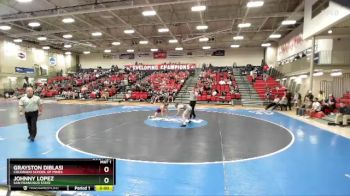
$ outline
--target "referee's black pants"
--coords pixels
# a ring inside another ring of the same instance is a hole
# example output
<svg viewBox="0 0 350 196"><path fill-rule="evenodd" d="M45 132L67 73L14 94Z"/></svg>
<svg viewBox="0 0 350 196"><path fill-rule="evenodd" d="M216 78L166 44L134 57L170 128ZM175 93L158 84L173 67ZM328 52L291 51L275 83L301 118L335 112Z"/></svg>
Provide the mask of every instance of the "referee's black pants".
<svg viewBox="0 0 350 196"><path fill-rule="evenodd" d="M34 139L36 137L37 131L37 123L38 115L38 111L35 111L31 112L25 112L25 117L28 127L29 134L30 138Z"/></svg>
<svg viewBox="0 0 350 196"><path fill-rule="evenodd" d="M193 118L196 118L195 109L196 101L190 101L190 105L192 108L190 116L190 120L193 116Z"/></svg>

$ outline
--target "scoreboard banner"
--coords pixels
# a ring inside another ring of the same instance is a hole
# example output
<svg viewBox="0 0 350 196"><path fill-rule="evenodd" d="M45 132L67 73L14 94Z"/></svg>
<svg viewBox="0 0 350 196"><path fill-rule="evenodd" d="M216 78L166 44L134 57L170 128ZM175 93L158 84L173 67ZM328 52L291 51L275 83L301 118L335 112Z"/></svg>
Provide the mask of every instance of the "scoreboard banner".
<svg viewBox="0 0 350 196"><path fill-rule="evenodd" d="M124 65L127 67L131 69L132 70L192 70L196 68L196 64L160 64L156 65Z"/></svg>
<svg viewBox="0 0 350 196"><path fill-rule="evenodd" d="M34 191L108 191L112 191L115 184L115 160L113 159L95 158L97 159L8 159L7 164L8 164L7 179L9 190Z"/></svg>

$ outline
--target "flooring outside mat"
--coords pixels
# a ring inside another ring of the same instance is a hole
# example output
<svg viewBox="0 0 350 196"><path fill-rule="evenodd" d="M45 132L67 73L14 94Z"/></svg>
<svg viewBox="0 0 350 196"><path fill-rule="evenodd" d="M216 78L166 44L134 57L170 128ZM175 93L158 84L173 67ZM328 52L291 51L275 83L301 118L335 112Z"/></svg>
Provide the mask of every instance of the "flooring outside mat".
<svg viewBox="0 0 350 196"><path fill-rule="evenodd" d="M350 152L346 149L350 149L350 140L307 123L279 113L260 110L210 108L201 108L198 113L206 112L214 115L241 116L254 118L286 128L292 133L294 139L290 145L276 153L250 160L212 163L178 163L174 162L162 163L141 161L123 160L117 160L117 184L113 193L98 193L100 195L223 195L350 195ZM31 157L50 158L89 158L96 156L78 151L60 143L56 138L58 130L67 126L75 121L85 120L104 115L109 116L117 113L121 115L126 112L131 113L153 113L156 107L152 106L119 106L101 109L40 120L38 124L39 131L37 140L33 143L28 142L23 132L26 128L26 124L18 123L0 127L0 183L6 184L6 159L10 157L17 158ZM224 136L225 139L244 143L243 137L238 141L238 137ZM262 144L251 142L251 146L259 149ZM215 122L209 121L207 126ZM234 125L230 125L237 129L241 129ZM175 131L184 131L182 128ZM115 148L112 144L109 148ZM197 147L202 148L207 145ZM92 195L97 193L88 193Z"/></svg>

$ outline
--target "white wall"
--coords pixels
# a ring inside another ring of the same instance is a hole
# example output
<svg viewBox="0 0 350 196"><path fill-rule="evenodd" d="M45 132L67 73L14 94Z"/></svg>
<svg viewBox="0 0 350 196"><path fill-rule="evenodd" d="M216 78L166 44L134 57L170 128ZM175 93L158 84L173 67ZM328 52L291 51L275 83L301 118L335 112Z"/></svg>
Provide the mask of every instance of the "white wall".
<svg viewBox="0 0 350 196"><path fill-rule="evenodd" d="M34 68L34 64L45 67L52 71L58 71L62 69L64 71L75 63L75 56L67 55L63 55L62 53L47 51L40 49L29 47L24 47L5 40L6 41L1 41L0 46L0 70L2 74L15 74L15 67ZM26 59L22 60L17 57L19 51L26 53ZM52 57L56 58L56 65L50 65L49 58Z"/></svg>
<svg viewBox="0 0 350 196"><path fill-rule="evenodd" d="M186 57L181 57L162 59L153 59L153 57L147 57L139 58L135 55L136 59L131 60L125 59L106 59L102 58L103 54L98 54L80 55L80 63L83 68L97 68L95 67L100 66L108 68L112 65L117 65L122 68L124 65L133 64L137 61L137 62L145 64L157 64L167 62L196 63L199 67L204 63L211 63L215 66L223 66L232 65L235 61L239 67L247 64L260 65L261 61L264 57L264 48L239 48L237 49L227 49L225 56L220 57L218 56L204 56Z"/></svg>
<svg viewBox="0 0 350 196"><path fill-rule="evenodd" d="M276 62L277 60L277 47L267 47L265 53L265 59L266 65L267 63L270 67L274 67L278 64Z"/></svg>
<svg viewBox="0 0 350 196"><path fill-rule="evenodd" d="M277 61L280 61L298 53L311 47L313 45L312 44L311 40L304 40L302 35L303 27L301 25L284 37L279 41L277 52Z"/></svg>
<svg viewBox="0 0 350 196"><path fill-rule="evenodd" d="M340 38L338 39L333 39L333 51L350 51L350 38Z"/></svg>
<svg viewBox="0 0 350 196"><path fill-rule="evenodd" d="M34 80L34 74L30 74L18 73L15 72L15 67L34 68L34 64L44 67L48 67L48 73L55 73L61 70L65 73L67 69L71 67L76 65L76 57L73 55L65 55L61 52L51 50L49 51L44 51L40 49L33 49L34 45L30 45L26 43L16 44L10 41L6 40L0 40L0 94L2 89L11 87L13 88L22 86L24 80L24 76L28 76ZM17 57L19 51L26 53L26 59L22 60ZM56 57L56 65L50 65L49 57ZM38 46L35 48L39 48Z"/></svg>
<svg viewBox="0 0 350 196"><path fill-rule="evenodd" d="M318 0L305 0L304 19L304 26L303 35L304 39L309 38L312 36L317 34L327 29L349 16L350 16L350 9L335 3L331 1L329 3L329 7L323 11L318 15L316 17L312 18L312 5Z"/></svg>
<svg viewBox="0 0 350 196"><path fill-rule="evenodd" d="M333 39L319 39L317 40L316 41L316 52L319 52L319 64L331 64L332 62L332 52L331 52L333 49Z"/></svg>

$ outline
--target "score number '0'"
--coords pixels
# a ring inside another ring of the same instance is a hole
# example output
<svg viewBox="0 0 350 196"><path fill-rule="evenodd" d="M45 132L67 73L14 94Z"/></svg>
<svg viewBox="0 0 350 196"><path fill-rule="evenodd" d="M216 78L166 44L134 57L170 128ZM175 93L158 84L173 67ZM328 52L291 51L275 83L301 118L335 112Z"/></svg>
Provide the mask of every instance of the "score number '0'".
<svg viewBox="0 0 350 196"><path fill-rule="evenodd" d="M109 178L107 177L105 178L104 179L104 183L107 184L109 183ZM107 173L109 172L109 167L105 166L107 167L104 167L104 172Z"/></svg>

